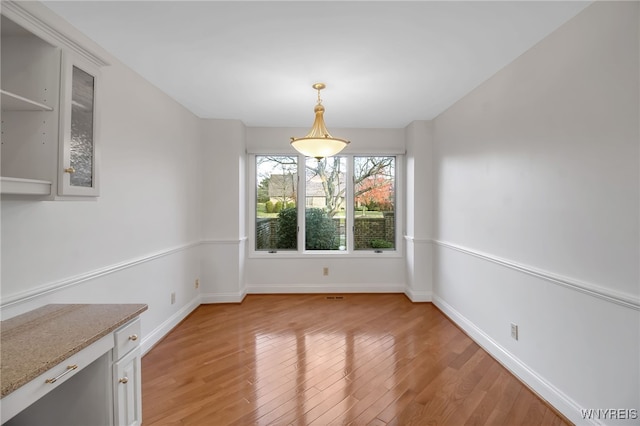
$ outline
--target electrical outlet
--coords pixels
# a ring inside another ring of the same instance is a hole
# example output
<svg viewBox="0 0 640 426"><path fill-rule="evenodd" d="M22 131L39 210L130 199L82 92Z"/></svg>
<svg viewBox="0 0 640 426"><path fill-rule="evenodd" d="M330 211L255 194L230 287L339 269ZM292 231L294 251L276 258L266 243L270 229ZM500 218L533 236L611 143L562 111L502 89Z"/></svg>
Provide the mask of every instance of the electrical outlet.
<svg viewBox="0 0 640 426"><path fill-rule="evenodd" d="M171 304L175 304L176 300L176 294L177 293L173 292L171 294Z"/></svg>
<svg viewBox="0 0 640 426"><path fill-rule="evenodd" d="M510 324L511 328L511 337L516 340L518 340L518 325L513 323Z"/></svg>
<svg viewBox="0 0 640 426"><path fill-rule="evenodd" d="M328 276L329 274L329 268L327 267L323 267L323 276Z"/></svg>
<svg viewBox="0 0 640 426"><path fill-rule="evenodd" d="M195 282L195 289L198 289L200 284L199 281L199 279L196 279Z"/></svg>

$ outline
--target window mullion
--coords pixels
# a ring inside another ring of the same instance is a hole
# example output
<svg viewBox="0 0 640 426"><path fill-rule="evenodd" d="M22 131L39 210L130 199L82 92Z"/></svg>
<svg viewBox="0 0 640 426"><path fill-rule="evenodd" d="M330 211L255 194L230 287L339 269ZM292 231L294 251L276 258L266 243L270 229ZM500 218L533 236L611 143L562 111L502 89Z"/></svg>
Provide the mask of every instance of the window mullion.
<svg viewBox="0 0 640 426"><path fill-rule="evenodd" d="M355 240L354 235L354 225L355 227L354 217L354 156L350 155L347 159L347 171L345 196L346 204L346 212L345 219L346 217L347 250L348 253L353 253L355 248L354 244Z"/></svg>
<svg viewBox="0 0 640 426"><path fill-rule="evenodd" d="M298 155L298 179L297 206L298 230L297 241L298 253L303 253L305 250L305 222L306 200L306 158L302 155Z"/></svg>

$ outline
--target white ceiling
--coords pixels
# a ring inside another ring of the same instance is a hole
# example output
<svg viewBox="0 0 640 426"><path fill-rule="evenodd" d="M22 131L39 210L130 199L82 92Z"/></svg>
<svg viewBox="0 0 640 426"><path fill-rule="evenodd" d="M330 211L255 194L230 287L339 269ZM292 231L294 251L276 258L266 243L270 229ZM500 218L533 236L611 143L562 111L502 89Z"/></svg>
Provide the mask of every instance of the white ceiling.
<svg viewBox="0 0 640 426"><path fill-rule="evenodd" d="M52 1L45 4L145 78L200 117L241 119L247 126L311 127L316 94L310 85L324 81L328 86L321 94L326 108L325 118L328 127L402 128L412 121L432 119L587 6L589 2L573 1L468 1L389 1L283 1L230 1Z"/></svg>

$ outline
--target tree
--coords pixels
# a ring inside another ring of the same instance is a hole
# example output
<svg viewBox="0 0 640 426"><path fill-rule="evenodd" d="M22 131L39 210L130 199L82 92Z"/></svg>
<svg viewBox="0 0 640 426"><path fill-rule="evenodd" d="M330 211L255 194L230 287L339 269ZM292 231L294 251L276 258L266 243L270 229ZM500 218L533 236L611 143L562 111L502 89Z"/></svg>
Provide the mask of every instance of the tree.
<svg viewBox="0 0 640 426"><path fill-rule="evenodd" d="M363 205L370 211L374 210L387 211L393 210L393 184L389 179L379 176L370 176L364 180L362 180L356 190L357 194L355 200L359 205Z"/></svg>
<svg viewBox="0 0 640 426"><path fill-rule="evenodd" d="M327 215L331 218L344 207L346 190L345 173L346 162L343 157L335 156L319 160L313 159L308 159L305 164L306 172L307 191L309 192L310 182L322 188L322 194ZM355 157L354 166L354 185L356 198L370 191L377 189L376 185L360 184L373 176L379 182L385 181L389 182L387 187L390 193L393 193L393 181L395 174L395 156L381 156L379 157ZM275 156L261 156L258 162L274 164L273 169L281 170L285 173L294 174L297 169L297 157ZM394 200L386 200L391 203Z"/></svg>
<svg viewBox="0 0 640 426"><path fill-rule="evenodd" d="M258 202L265 202L273 198L277 202L281 202L281 206L286 206L293 202L295 203L297 196L297 166L295 157L281 156L261 156L257 158L257 176L260 181L257 188L257 194Z"/></svg>
<svg viewBox="0 0 640 426"><path fill-rule="evenodd" d="M269 186L270 178L268 177L264 177L260 182L257 188L257 202L261 203L265 203L269 201L270 200L269 193Z"/></svg>
<svg viewBox="0 0 640 426"><path fill-rule="evenodd" d="M354 166L354 182L355 192L354 196L356 201L368 200L383 203L390 204L390 210L393 210L393 199L395 175L395 157L357 157Z"/></svg>

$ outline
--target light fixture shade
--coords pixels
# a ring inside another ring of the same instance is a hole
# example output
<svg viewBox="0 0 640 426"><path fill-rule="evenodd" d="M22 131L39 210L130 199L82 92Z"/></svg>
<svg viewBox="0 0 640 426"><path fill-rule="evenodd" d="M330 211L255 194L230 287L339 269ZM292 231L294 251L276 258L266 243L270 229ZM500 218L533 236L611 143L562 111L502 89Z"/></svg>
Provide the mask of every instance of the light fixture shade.
<svg viewBox="0 0 640 426"><path fill-rule="evenodd" d="M318 91L318 102L314 109L315 115L315 119L312 127L309 133L304 137L299 138L291 137L291 144L297 151L308 157L314 157L319 160L326 157L334 156L344 149L350 142L347 140L332 137L325 126L323 115L325 110L320 98L320 91L326 86L322 83L317 83L312 86Z"/></svg>

